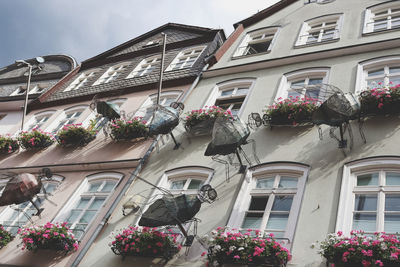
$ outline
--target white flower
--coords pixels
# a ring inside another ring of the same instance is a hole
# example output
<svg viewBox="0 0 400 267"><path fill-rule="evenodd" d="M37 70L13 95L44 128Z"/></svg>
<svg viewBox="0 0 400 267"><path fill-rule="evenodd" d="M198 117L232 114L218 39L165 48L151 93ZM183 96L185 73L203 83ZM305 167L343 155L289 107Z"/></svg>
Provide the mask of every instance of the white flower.
<svg viewBox="0 0 400 267"><path fill-rule="evenodd" d="M244 247L240 247L239 246L238 251L244 250Z"/></svg>
<svg viewBox="0 0 400 267"><path fill-rule="evenodd" d="M230 246L229 249L229 251L232 251L236 249L236 247L234 246Z"/></svg>
<svg viewBox="0 0 400 267"><path fill-rule="evenodd" d="M214 248L214 250L218 251L222 248L221 247L220 245L216 245Z"/></svg>

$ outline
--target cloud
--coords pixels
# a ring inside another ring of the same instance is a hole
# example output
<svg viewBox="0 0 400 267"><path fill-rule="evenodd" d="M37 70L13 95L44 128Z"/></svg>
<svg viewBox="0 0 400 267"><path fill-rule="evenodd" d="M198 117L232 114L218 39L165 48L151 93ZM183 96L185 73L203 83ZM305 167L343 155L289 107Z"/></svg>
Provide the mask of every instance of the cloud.
<svg viewBox="0 0 400 267"><path fill-rule="evenodd" d="M62 53L72 55L79 61L85 60L148 31L169 22L173 22L213 28L223 28L227 36L232 32L234 23L246 18L278 1L276 0L251 0L251 4L245 1L229 0L193 0L189 1L173 0L120 0L116 1L102 0L82 0L78 1L64 0L0 0L0 23L2 30L2 37L0 53L0 66L5 66L12 63L17 59L24 59L42 55Z"/></svg>

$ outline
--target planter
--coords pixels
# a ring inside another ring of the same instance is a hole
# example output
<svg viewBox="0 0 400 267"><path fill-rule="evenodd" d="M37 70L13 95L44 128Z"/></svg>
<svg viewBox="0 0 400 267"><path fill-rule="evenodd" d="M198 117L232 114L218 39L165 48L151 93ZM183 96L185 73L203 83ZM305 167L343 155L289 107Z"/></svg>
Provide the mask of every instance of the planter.
<svg viewBox="0 0 400 267"><path fill-rule="evenodd" d="M194 120L189 123L185 123L185 129L188 134L194 136L198 136L211 135L213 130L214 124L216 119L214 117L213 119L201 120Z"/></svg>
<svg viewBox="0 0 400 267"><path fill-rule="evenodd" d="M86 145L96 138L96 132L92 130L88 130L84 128L79 125L75 125L71 124L63 127L63 129L58 133L56 137L57 141L61 146L66 147L81 147Z"/></svg>
<svg viewBox="0 0 400 267"><path fill-rule="evenodd" d="M185 128L188 134L195 136L211 135L213 130L214 124L217 118L222 118L233 119L230 110L225 110L217 106L213 106L209 107L206 106L206 108L197 110L193 110L185 114L186 116L184 120L185 122Z"/></svg>
<svg viewBox="0 0 400 267"><path fill-rule="evenodd" d="M348 263L339 262L337 263L331 263L331 267L363 267L365 266L361 263L356 262L352 262ZM398 267L400 264L400 263L391 262L387 262L383 261L384 267ZM373 266L378 266L376 265L370 265Z"/></svg>
<svg viewBox="0 0 400 267"><path fill-rule="evenodd" d="M363 91L360 95L361 109L361 116L364 117L382 115L396 115L400 114L400 87L398 84L397 86L391 87L375 88L367 91Z"/></svg>
<svg viewBox="0 0 400 267"><path fill-rule="evenodd" d="M38 150L43 149L49 146L54 143L54 138L48 133L42 131L38 129L35 129L30 132L23 132L19 135L18 139L22 147L27 150Z"/></svg>
<svg viewBox="0 0 400 267"><path fill-rule="evenodd" d="M166 260L170 260L173 256L177 254L179 251L178 247L173 247L167 250L162 251L158 250L154 251L138 252L136 252L133 250L125 252L118 249L114 247L111 248L115 255L122 256L123 259L128 256L140 257L153 258L162 258Z"/></svg>
<svg viewBox="0 0 400 267"><path fill-rule="evenodd" d="M19 146L18 141L13 139L9 137L4 137L0 136L0 154L8 154L14 152L19 149Z"/></svg>
<svg viewBox="0 0 400 267"><path fill-rule="evenodd" d="M116 120L111 123L111 131L110 135L113 140L118 141L130 141L138 138L147 137L148 133L148 130L145 124L145 122L141 121L140 122L140 118L135 118L132 120L128 121L120 120Z"/></svg>

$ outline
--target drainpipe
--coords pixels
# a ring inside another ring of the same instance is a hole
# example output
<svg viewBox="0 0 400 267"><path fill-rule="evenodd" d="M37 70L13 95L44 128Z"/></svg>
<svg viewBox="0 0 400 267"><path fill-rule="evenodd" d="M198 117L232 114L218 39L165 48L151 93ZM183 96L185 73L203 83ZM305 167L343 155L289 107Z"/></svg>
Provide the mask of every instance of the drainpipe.
<svg viewBox="0 0 400 267"><path fill-rule="evenodd" d="M128 181L119 194L112 204L110 208L105 215L102 220L97 226L93 234L75 259L71 266L73 267L78 266L89 249L98 236L100 232L105 225L109 218L116 208L129 188L132 183L136 180L136 175L138 175L146 162L158 141L159 137L157 137L153 142L145 154L140 161L134 172L133 172Z"/></svg>

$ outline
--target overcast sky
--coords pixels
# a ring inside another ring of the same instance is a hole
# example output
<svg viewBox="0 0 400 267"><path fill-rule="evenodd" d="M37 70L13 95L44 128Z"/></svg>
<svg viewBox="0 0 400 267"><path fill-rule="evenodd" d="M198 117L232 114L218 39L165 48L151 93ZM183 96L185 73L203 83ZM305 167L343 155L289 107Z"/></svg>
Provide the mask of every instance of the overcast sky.
<svg viewBox="0 0 400 267"><path fill-rule="evenodd" d="M279 0L252 0L246 1L230 0L91 0L0 0L0 67L11 64L17 59L24 59L51 54L65 54L72 55L80 62L166 23L172 22L214 28L223 28L227 36L232 32L234 23L246 18L278 1Z"/></svg>

